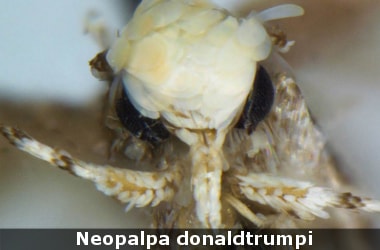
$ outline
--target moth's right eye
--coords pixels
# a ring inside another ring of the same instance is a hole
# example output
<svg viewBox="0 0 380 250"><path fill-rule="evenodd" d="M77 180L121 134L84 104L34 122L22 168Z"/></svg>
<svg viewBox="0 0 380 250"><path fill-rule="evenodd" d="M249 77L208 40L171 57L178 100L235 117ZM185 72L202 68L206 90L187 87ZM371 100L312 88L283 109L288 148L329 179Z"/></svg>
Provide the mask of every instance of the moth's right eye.
<svg viewBox="0 0 380 250"><path fill-rule="evenodd" d="M242 113L240 118L238 122L235 126L235 128L239 128L246 129L250 135L256 127L265 117L270 111L272 107L274 100L274 95L275 93L271 78L263 66L259 66L256 74L254 82L253 89L249 95L246 102Z"/></svg>

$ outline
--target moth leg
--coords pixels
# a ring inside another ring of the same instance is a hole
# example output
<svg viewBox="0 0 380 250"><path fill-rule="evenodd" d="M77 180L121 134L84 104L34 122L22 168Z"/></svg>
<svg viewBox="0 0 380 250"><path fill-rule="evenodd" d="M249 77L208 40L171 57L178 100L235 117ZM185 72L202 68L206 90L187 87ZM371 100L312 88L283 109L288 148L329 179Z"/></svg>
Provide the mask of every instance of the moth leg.
<svg viewBox="0 0 380 250"><path fill-rule="evenodd" d="M239 213L247 219L259 227L263 227L264 226L265 218L264 216L261 216L261 218L255 214L241 201L232 195L228 194L223 197L238 213Z"/></svg>
<svg viewBox="0 0 380 250"><path fill-rule="evenodd" d="M328 207L332 207L349 209L357 211L376 212L380 212L380 201L359 197L349 193L340 193L328 188L318 187L308 182L297 181L295 180L271 176L266 174L260 174L250 173L244 176L238 175L235 176L238 188L245 198L258 203L269 206L281 214L290 214L304 220L312 220L316 217L328 219L330 215L324 209Z"/></svg>
<svg viewBox="0 0 380 250"><path fill-rule="evenodd" d="M64 151L54 149L35 140L19 129L0 125L0 130L5 137L14 145L18 148L57 167L67 171L76 176L92 181L96 185L97 189L109 196L113 196L123 203L128 204L126 208L127 211L133 207L143 207L148 205L155 206L164 201L168 201L172 199L175 193L175 188L181 180L180 167L176 165L161 172L144 172L118 168L106 165L102 166L84 162L71 156L71 155Z"/></svg>

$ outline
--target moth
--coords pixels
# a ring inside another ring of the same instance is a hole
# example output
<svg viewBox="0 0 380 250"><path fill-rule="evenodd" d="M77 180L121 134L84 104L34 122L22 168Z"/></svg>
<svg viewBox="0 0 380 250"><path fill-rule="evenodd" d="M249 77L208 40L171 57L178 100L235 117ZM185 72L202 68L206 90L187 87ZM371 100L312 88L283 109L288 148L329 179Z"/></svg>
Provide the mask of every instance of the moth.
<svg viewBox="0 0 380 250"><path fill-rule="evenodd" d="M120 33L109 50L99 53L90 63L93 74L101 79L111 79L106 125L116 131L117 137L111 149L150 167L150 171L142 171L105 165L101 166L85 162L72 156L68 152L54 149L39 142L19 129L1 125L2 134L16 147L75 175L94 182L99 190L127 204L127 208L154 206L154 227L208 228L229 228L251 223L258 227L282 227L329 216L325 209L331 207L376 212L380 212L380 202L346 193L335 192L334 179L335 171L333 162L325 147L325 139L313 122L301 93L294 78L281 64L278 52L286 52L292 44L281 32L272 32L269 21L302 15L303 9L295 5L281 5L258 12L252 11L247 17L237 17L205 0L192 1L178 0L143 0L136 10L132 19Z"/></svg>

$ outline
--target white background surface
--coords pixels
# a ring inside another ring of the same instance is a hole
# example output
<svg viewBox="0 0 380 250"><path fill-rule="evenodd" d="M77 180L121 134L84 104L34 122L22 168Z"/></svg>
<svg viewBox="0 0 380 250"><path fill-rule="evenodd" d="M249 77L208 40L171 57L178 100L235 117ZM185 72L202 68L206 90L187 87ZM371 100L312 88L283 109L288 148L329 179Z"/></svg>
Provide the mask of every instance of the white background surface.
<svg viewBox="0 0 380 250"><path fill-rule="evenodd" d="M0 48L1 67L0 80L0 96L5 97L10 96L35 100L56 100L77 103L82 103L93 97L101 85L96 83L95 79L89 72L88 61L101 50L89 34L84 34L84 21L87 14L92 10L99 12L113 32L125 24L130 12L127 5L121 0L108 1L98 0L80 0L57 1L39 0L35 1L14 0L12 1L3 1L1 5L0 26L1 35Z"/></svg>
<svg viewBox="0 0 380 250"><path fill-rule="evenodd" d="M321 125L340 161L342 170L362 193L371 195L380 199L380 191L378 182L380 162L380 113L377 109L380 105L380 72L378 64L380 57L380 15L380 1L345 1L341 0L307 1L286 1L296 2L305 7L306 13L304 17L280 22L289 35L290 39L295 39L298 44L285 56L292 67L313 113ZM101 85L90 74L87 62L100 50L90 37L83 34L83 19L89 9L97 9L103 16L111 28L122 27L126 20L127 9L125 4L121 6L121 1L83 0L50 1L46 0L11 0L1 2L0 17L0 99L39 100L69 102L77 105L88 101L100 91ZM0 172L0 227L124 227L145 224L138 219L146 216L140 211L125 215L121 206L109 198L97 192L92 185L53 169L44 170L48 166L42 163L43 167L34 169L26 166L14 170L13 174L18 175L21 183L9 182ZM25 161L33 165L40 165L40 161L34 160L20 152L19 157L26 157ZM261 1L261 5L272 6L272 2L281 3L285 1ZM0 160L1 165L12 163ZM63 190L56 190L57 184Z"/></svg>

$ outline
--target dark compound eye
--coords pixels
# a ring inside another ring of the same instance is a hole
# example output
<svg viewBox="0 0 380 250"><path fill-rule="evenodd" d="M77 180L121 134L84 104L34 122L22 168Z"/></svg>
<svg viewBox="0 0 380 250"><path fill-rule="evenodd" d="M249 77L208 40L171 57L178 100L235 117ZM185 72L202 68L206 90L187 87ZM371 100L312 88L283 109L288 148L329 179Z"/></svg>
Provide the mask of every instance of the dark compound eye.
<svg viewBox="0 0 380 250"><path fill-rule="evenodd" d="M150 143L155 146L159 144L170 136L170 134L163 124L159 119L152 119L142 116L135 108L129 100L127 95L126 95L125 91L122 91L122 97L117 101L116 106L116 112L120 120L126 129L130 132L136 137L142 140Z"/></svg>
<svg viewBox="0 0 380 250"><path fill-rule="evenodd" d="M270 77L266 70L260 65L255 77L253 89L249 95L245 104L243 111L239 120L235 126L235 128L239 128L246 129L250 135L256 127L260 121L262 121L265 117L270 111L274 101L274 88Z"/></svg>

